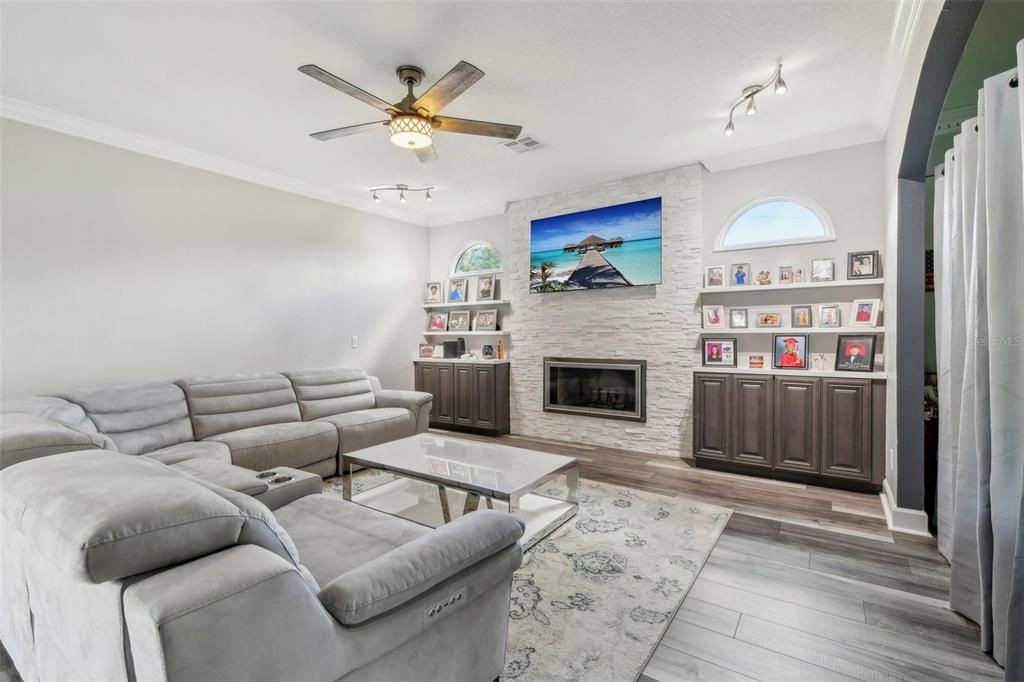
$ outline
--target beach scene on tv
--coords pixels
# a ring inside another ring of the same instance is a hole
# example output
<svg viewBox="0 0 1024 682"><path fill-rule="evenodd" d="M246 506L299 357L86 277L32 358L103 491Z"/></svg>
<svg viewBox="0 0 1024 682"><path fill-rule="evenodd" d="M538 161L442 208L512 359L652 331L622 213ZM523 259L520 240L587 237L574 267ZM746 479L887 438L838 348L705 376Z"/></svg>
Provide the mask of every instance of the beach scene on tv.
<svg viewBox="0 0 1024 682"><path fill-rule="evenodd" d="M531 257L530 292L535 293L661 284L661 197L535 220L531 221Z"/></svg>

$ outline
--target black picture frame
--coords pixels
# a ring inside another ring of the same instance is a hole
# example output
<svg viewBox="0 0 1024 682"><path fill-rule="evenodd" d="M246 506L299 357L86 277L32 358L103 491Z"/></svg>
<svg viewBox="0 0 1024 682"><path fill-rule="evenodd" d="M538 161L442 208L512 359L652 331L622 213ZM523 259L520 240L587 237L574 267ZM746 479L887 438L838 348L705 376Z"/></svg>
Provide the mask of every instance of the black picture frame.
<svg viewBox="0 0 1024 682"><path fill-rule="evenodd" d="M701 352L702 366L707 367L729 367L733 368L737 367L738 346L736 337L718 337L716 338L702 338L701 345ZM731 363L723 362L708 362L708 343L731 344L732 349L731 358Z"/></svg>
<svg viewBox="0 0 1024 682"><path fill-rule="evenodd" d="M837 342L834 367L835 371L870 373L874 371L875 359L875 351L878 337L874 334L850 334L848 335L838 335ZM867 362L860 362L850 359L849 348L846 344L864 344L864 353L855 357L862 357Z"/></svg>
<svg viewBox="0 0 1024 682"><path fill-rule="evenodd" d="M808 348L809 336L806 334L774 334L772 346L772 369L799 370L808 370ZM779 342L785 343L788 338L792 338L797 341L800 352L800 365L796 366L791 364L783 365L781 359Z"/></svg>
<svg viewBox="0 0 1024 682"><path fill-rule="evenodd" d="M881 260L879 251L876 250L872 251L861 251L848 253L847 280L867 279L875 279L881 277ZM854 273L854 266L855 261L869 256L872 260L872 270L870 274L864 273Z"/></svg>

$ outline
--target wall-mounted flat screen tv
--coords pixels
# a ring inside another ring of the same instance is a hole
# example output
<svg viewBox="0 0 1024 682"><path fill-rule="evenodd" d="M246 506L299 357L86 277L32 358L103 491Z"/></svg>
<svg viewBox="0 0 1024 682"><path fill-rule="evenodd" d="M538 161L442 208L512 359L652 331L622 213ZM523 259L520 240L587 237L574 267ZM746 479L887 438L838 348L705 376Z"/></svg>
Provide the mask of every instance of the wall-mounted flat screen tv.
<svg viewBox="0 0 1024 682"><path fill-rule="evenodd" d="M660 284L662 280L661 217L662 201L659 197L563 215L538 219L531 221L531 255L530 292L534 293L627 287Z"/></svg>

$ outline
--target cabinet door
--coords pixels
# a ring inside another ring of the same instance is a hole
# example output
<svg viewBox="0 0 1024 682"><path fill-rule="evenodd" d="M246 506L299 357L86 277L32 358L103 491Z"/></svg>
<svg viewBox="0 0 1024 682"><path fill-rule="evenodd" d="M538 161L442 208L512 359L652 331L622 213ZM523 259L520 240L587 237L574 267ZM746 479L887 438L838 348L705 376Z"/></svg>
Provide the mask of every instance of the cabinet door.
<svg viewBox="0 0 1024 682"><path fill-rule="evenodd" d="M472 366L475 398L475 404L474 425L479 427L492 429L496 427L496 390L495 369L491 366Z"/></svg>
<svg viewBox="0 0 1024 682"><path fill-rule="evenodd" d="M694 456L726 460L730 459L729 446L729 424L731 412L729 408L729 376L722 374L694 374Z"/></svg>
<svg viewBox="0 0 1024 682"><path fill-rule="evenodd" d="M771 377L745 376L734 376L732 404L733 408L732 424L734 436L732 458L735 462L771 468L772 396L772 381Z"/></svg>
<svg viewBox="0 0 1024 682"><path fill-rule="evenodd" d="M433 421L442 424L454 424L454 395L453 368L451 364L435 364L436 382L436 390L433 394L434 398L432 416Z"/></svg>
<svg viewBox="0 0 1024 682"><path fill-rule="evenodd" d="M772 451L775 468L808 473L818 473L820 469L818 453L818 408L820 384L818 379L787 377L774 377L773 417L774 421Z"/></svg>
<svg viewBox="0 0 1024 682"><path fill-rule="evenodd" d="M474 421L474 408L477 398L474 390L473 371L473 365L454 365L454 423L461 425L472 425Z"/></svg>
<svg viewBox="0 0 1024 682"><path fill-rule="evenodd" d="M432 394L433 399L430 416L430 421L433 422L437 421L437 414L440 402L438 386L438 381L437 366L425 363L417 363L415 366L415 390Z"/></svg>
<svg viewBox="0 0 1024 682"><path fill-rule="evenodd" d="M823 383L823 400L821 426L822 432L821 453L822 473L829 476L860 480L871 480L872 469L871 464L872 446L871 431L871 381L864 380L825 379Z"/></svg>

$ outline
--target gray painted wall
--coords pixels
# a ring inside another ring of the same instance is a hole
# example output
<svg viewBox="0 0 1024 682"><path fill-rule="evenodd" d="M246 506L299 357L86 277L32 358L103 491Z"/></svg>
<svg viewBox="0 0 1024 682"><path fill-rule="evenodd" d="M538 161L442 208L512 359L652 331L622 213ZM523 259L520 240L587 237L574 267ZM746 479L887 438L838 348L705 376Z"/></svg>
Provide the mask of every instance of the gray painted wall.
<svg viewBox="0 0 1024 682"><path fill-rule="evenodd" d="M360 366L381 376L386 386L412 387L412 358L422 330L421 288L428 275L426 229L7 120L1 123L3 196L0 270L2 329L0 357L0 391L4 397L86 386L176 378L193 375L332 365ZM360 348L350 348L352 335L359 336Z"/></svg>

